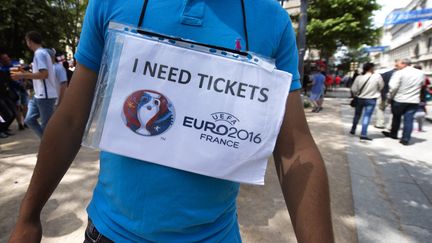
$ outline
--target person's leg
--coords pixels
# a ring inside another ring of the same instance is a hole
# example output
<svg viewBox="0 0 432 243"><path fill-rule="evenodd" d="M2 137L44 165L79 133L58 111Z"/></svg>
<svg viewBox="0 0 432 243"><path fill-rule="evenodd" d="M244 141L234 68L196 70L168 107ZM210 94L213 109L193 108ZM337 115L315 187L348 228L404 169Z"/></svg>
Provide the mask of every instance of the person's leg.
<svg viewBox="0 0 432 243"><path fill-rule="evenodd" d="M38 105L40 113L41 122L42 134L49 120L54 112L55 105L56 99L39 99L38 101Z"/></svg>
<svg viewBox="0 0 432 243"><path fill-rule="evenodd" d="M414 115L416 111L417 107L417 105L415 104L407 104L403 115L404 119L403 135L402 136L401 141L407 143L410 141L411 135L413 128Z"/></svg>
<svg viewBox="0 0 432 243"><path fill-rule="evenodd" d="M9 128L9 127L13 122L15 119L17 115L16 111L15 107L16 108L15 102L11 101L13 100L7 99L6 98L5 103L6 103L11 115L11 119L9 119L7 123L9 124L7 124L8 126L8 130Z"/></svg>
<svg viewBox="0 0 432 243"><path fill-rule="evenodd" d="M316 99L316 95L313 93L312 92L309 98L310 101L312 105L312 112L315 112L318 106L317 103Z"/></svg>
<svg viewBox="0 0 432 243"><path fill-rule="evenodd" d="M358 102L356 107L355 108L355 113L354 115L352 127L350 132L351 134L355 134L356 128L359 121L362 115L363 110L364 106L364 100L362 99L358 99Z"/></svg>
<svg viewBox="0 0 432 243"><path fill-rule="evenodd" d="M393 113L392 121L392 125L391 129L390 134L392 137L397 138L398 132L400 128L401 118L403 114L404 108L405 108L404 104L394 101L393 100L392 107L392 115Z"/></svg>
<svg viewBox="0 0 432 243"><path fill-rule="evenodd" d="M374 109L376 105L376 100L374 99L366 99L365 102L365 112L363 117L362 126L361 137L367 137L367 129L371 119Z"/></svg>
<svg viewBox="0 0 432 243"><path fill-rule="evenodd" d="M423 131L423 124L424 116L420 117L419 116L417 122L418 120L418 129L419 131Z"/></svg>
<svg viewBox="0 0 432 243"><path fill-rule="evenodd" d="M4 99L0 99L0 114L3 120L3 122L0 122L0 132L2 137L7 137L8 128L13 121L13 113L9 108L5 100Z"/></svg>
<svg viewBox="0 0 432 243"><path fill-rule="evenodd" d="M316 101L315 100L311 100L312 106L313 106L312 109L313 107L312 112L314 112L318 109L318 105Z"/></svg>
<svg viewBox="0 0 432 243"><path fill-rule="evenodd" d="M377 101L376 118L376 120L375 127L380 128L384 128L385 126L385 112L386 104L385 100L384 100L380 97Z"/></svg>
<svg viewBox="0 0 432 243"><path fill-rule="evenodd" d="M37 100L38 99L34 98L30 100L28 106L28 111L24 120L25 124L26 124L35 132L37 136L41 137L42 135L42 128L38 121L38 119L40 115L39 109L37 104Z"/></svg>
<svg viewBox="0 0 432 243"><path fill-rule="evenodd" d="M322 107L324 102L324 95L322 94L319 99L318 102L317 101L319 111L323 109Z"/></svg>

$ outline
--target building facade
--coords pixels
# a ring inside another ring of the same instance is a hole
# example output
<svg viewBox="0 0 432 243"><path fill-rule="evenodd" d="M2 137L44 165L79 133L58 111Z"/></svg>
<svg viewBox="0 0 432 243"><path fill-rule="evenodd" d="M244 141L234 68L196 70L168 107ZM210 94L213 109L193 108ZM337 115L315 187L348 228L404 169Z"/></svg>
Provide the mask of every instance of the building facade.
<svg viewBox="0 0 432 243"><path fill-rule="evenodd" d="M413 64L417 64L421 65L428 76L432 76L432 20L388 26L384 26L383 33L380 45L389 47L383 53L370 53L372 61L378 64L380 68L392 68L394 65L394 61L398 59L407 58L411 60ZM432 0L410 0L404 8L400 9L395 9L394 11L402 10L403 11L408 11L428 8L432 8Z"/></svg>

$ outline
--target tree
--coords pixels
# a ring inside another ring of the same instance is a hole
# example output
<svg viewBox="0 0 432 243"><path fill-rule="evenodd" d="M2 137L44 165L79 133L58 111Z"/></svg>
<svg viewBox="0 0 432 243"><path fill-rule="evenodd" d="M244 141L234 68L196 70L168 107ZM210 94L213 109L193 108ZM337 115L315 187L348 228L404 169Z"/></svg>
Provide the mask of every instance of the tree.
<svg viewBox="0 0 432 243"><path fill-rule="evenodd" d="M52 47L58 50L64 50L66 45L70 45L73 49L76 45L76 41L80 33L80 26L87 1L77 0L35 0L31 1L23 0L0 0L0 33L0 48L8 52L12 57L19 58L23 58L30 62L32 55L25 45L24 37L26 32L32 30L40 31L44 39L44 45L48 47Z"/></svg>
<svg viewBox="0 0 432 243"><path fill-rule="evenodd" d="M361 44L373 45L378 41L380 34L380 30L373 27L372 22L372 12L376 10L380 9L380 5L376 3L376 0L310 0L310 4L308 9L309 19L309 24L307 28L308 47L320 50L322 58L327 59L332 56L339 46L345 45L350 48L358 48Z"/></svg>
<svg viewBox="0 0 432 243"><path fill-rule="evenodd" d="M61 25L64 30L69 30L64 32L64 39L66 44L72 47L72 52L75 53L79 35L80 35L85 9L86 5L87 7L88 0L53 0L53 4L60 10L59 13L62 13L57 17L62 19Z"/></svg>

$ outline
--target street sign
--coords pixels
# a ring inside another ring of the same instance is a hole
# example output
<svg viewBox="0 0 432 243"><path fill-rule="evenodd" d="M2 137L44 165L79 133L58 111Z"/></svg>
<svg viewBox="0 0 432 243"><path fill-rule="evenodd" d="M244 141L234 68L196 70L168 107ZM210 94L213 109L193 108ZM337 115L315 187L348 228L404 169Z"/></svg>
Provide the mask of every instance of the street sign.
<svg viewBox="0 0 432 243"><path fill-rule="evenodd" d="M432 18L432 8L427 8L429 9L423 9L408 11L394 11L388 15L385 21L384 25L388 25L403 24L422 21L427 20L431 20Z"/></svg>

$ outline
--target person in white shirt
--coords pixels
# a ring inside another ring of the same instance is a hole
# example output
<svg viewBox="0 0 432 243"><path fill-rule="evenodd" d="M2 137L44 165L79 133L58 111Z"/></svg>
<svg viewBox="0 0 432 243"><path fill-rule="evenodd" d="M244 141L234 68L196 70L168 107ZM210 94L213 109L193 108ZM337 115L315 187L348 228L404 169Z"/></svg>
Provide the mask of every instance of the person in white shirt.
<svg viewBox="0 0 432 243"><path fill-rule="evenodd" d="M352 93L359 99L355 108L355 113L352 126L350 133L354 135L356 130L357 125L364 110L364 113L362 123L362 130L360 136L360 140L373 140L367 136L367 129L377 102L377 98L381 95L381 91L384 87L384 83L381 75L374 73L374 63L367 63L363 65L363 74L356 77L351 88Z"/></svg>
<svg viewBox="0 0 432 243"><path fill-rule="evenodd" d="M31 31L25 35L26 44L34 53L32 73L17 72L11 75L12 79L16 80L23 79L32 79L35 93L33 98L30 101L28 105L28 111L24 121L39 137L42 137L43 132L54 110L55 103L58 97L57 93L54 70L51 58L47 51L42 46L42 38L39 32ZM38 120L40 117L40 123Z"/></svg>
<svg viewBox="0 0 432 243"><path fill-rule="evenodd" d="M60 103L62 99L67 86L67 82L68 82L66 70L63 65L64 64L56 62L56 53L55 49L47 49L47 50L50 55L51 56L55 74L56 86L58 97L56 104L57 106L61 104Z"/></svg>
<svg viewBox="0 0 432 243"><path fill-rule="evenodd" d="M402 136L400 143L404 145L408 145L411 138L411 134L413 129L413 125L414 115L420 102L420 91L425 82L425 75L423 71L413 68L409 59L403 59L398 61L397 65L399 70L394 73L389 83L389 89L388 98L391 102L393 116L392 121L392 127L390 132L385 131L381 132L387 137L390 137L397 140L402 116L403 116L404 123Z"/></svg>

